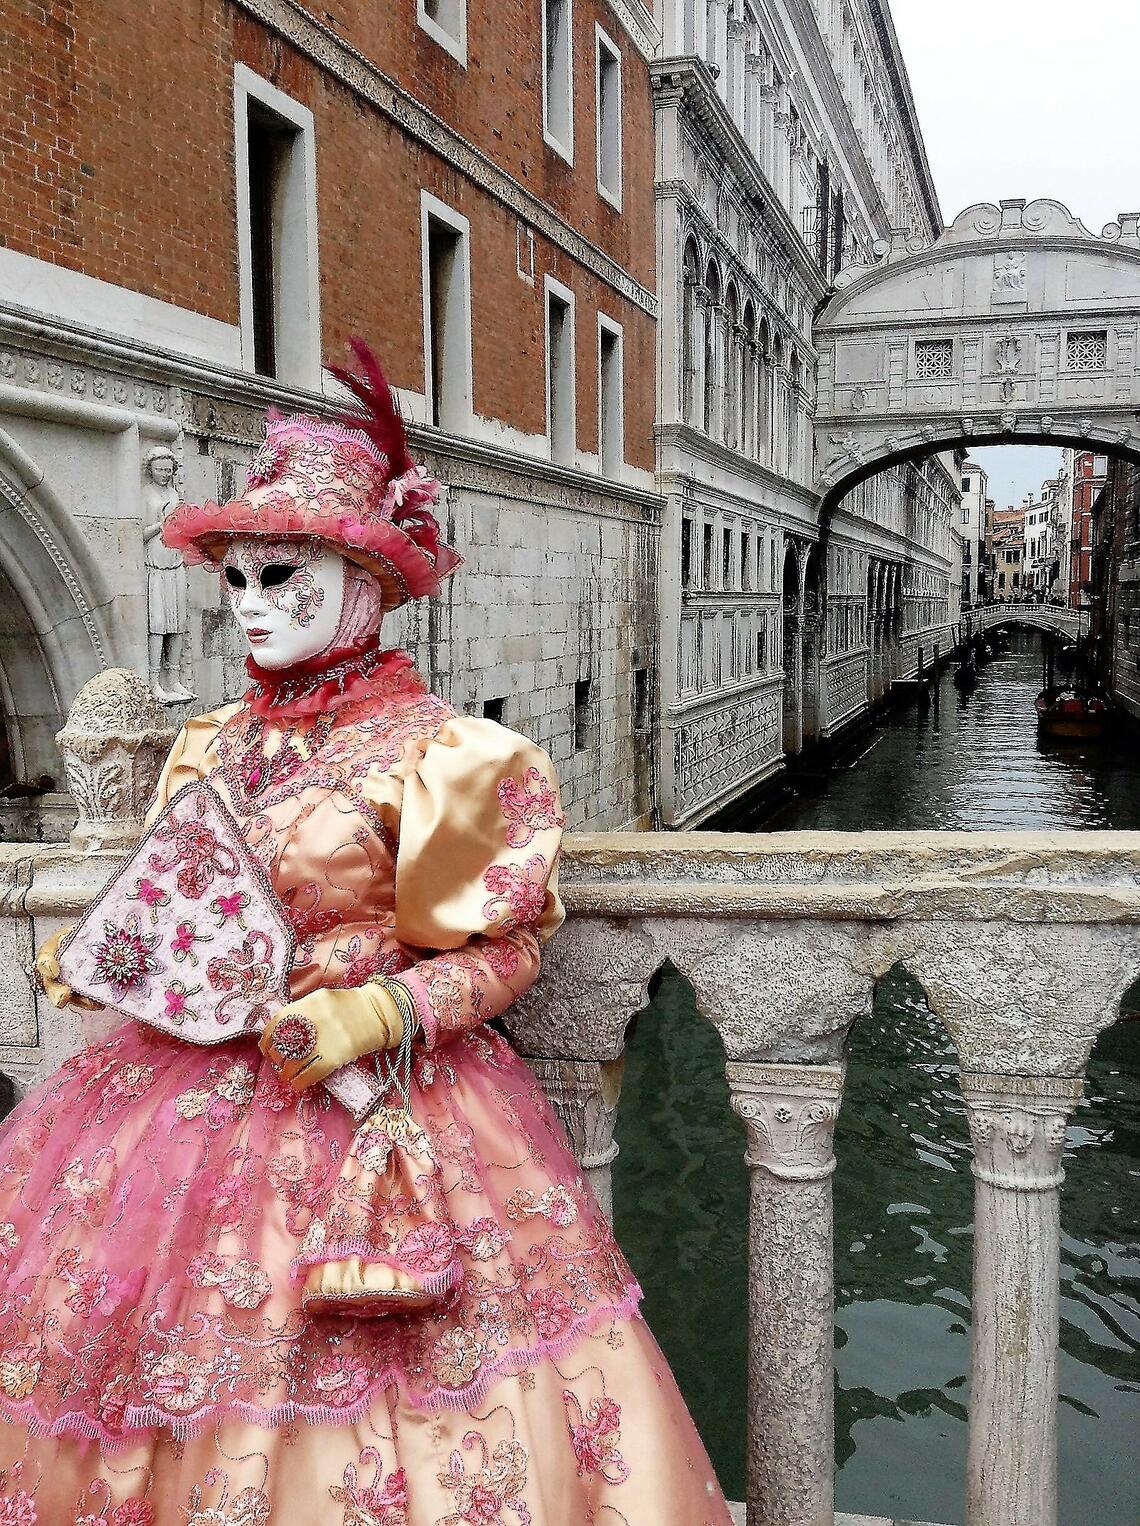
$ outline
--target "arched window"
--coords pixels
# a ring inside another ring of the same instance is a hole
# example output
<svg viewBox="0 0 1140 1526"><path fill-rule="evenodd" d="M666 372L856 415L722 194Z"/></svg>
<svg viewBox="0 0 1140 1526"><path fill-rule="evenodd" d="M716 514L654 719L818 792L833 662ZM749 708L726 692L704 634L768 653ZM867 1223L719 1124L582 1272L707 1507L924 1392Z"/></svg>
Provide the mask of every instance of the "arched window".
<svg viewBox="0 0 1140 1526"><path fill-rule="evenodd" d="M742 421L740 448L746 454L753 457L757 454L756 413L758 357L755 310L750 298L745 306L742 322L743 335L742 358L742 390L741 399Z"/></svg>
<svg viewBox="0 0 1140 1526"><path fill-rule="evenodd" d="M724 377L724 403L723 434L724 442L732 449L740 448L740 410L742 395L742 377L741 372L742 338L740 329L738 292L734 283L730 283L726 293Z"/></svg>
<svg viewBox="0 0 1140 1526"><path fill-rule="evenodd" d="M715 420L715 393L718 381L718 367L716 326L720 316L721 292L719 273L715 264L711 261L706 272L707 301L704 313L704 389L701 426L707 434L712 434Z"/></svg>
<svg viewBox="0 0 1140 1526"><path fill-rule="evenodd" d="M773 338L771 374L771 446L770 463L775 471L786 469L787 451L787 438L785 404L787 385L787 380L784 368L784 356L781 336L777 334Z"/></svg>
<svg viewBox="0 0 1140 1526"><path fill-rule="evenodd" d="M801 478L803 470L801 458L800 427L801 415L800 394L802 379L802 367L798 354L793 349L790 359L788 384L785 399L788 469L790 477Z"/></svg>
<svg viewBox="0 0 1140 1526"><path fill-rule="evenodd" d="M755 450L756 457L769 463L772 459L770 432L771 413L770 334L766 318L761 320L758 333L757 352L756 443Z"/></svg>
<svg viewBox="0 0 1140 1526"><path fill-rule="evenodd" d="M681 411L684 422L695 426L699 421L697 386L698 366L698 328L699 316L698 291L700 280L698 251L694 242L690 239L685 246L683 262L683 284L681 296L681 352L682 368L681 391Z"/></svg>

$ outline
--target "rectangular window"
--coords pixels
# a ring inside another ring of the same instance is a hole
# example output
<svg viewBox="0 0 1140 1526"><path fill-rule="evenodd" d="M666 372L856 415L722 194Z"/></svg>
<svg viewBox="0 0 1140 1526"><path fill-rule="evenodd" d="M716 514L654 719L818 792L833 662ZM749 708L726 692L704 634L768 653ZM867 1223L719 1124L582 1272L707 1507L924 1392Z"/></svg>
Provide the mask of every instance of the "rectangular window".
<svg viewBox="0 0 1140 1526"><path fill-rule="evenodd" d="M574 463L576 446L573 294L547 277L547 416L551 459L569 465Z"/></svg>
<svg viewBox="0 0 1140 1526"><path fill-rule="evenodd" d="M711 586L713 557L713 540L714 530L712 525L706 523L703 528L702 565L702 587L708 590Z"/></svg>
<svg viewBox="0 0 1140 1526"><path fill-rule="evenodd" d="M1107 330L1097 331L1069 331L1066 336L1066 367L1068 371L1082 372L1103 370L1107 368Z"/></svg>
<svg viewBox="0 0 1140 1526"><path fill-rule="evenodd" d="M466 68L467 58L467 0L417 0L417 21L424 30L462 65Z"/></svg>
<svg viewBox="0 0 1140 1526"><path fill-rule="evenodd" d="M235 123L235 155L238 185L238 248L242 348L245 365L259 374L303 387L318 388L321 373L314 133L312 113L241 64L234 67Z"/></svg>
<svg viewBox="0 0 1140 1526"><path fill-rule="evenodd" d="M505 697L485 698L482 704L483 717L499 723L503 722L505 711L506 701Z"/></svg>
<svg viewBox="0 0 1140 1526"><path fill-rule="evenodd" d="M692 520L688 518L683 518L682 523L681 548L681 587L686 589L692 586L694 525Z"/></svg>
<svg viewBox="0 0 1140 1526"><path fill-rule="evenodd" d="M572 0L543 0L543 47L544 65L543 88L543 125L545 142L569 162L573 164L573 87Z"/></svg>
<svg viewBox="0 0 1140 1526"><path fill-rule="evenodd" d="M622 200L622 87L620 50L600 28L596 26L596 110L597 184L599 193L620 211Z"/></svg>
<svg viewBox="0 0 1140 1526"><path fill-rule="evenodd" d="M598 347L599 359L598 387L599 417L598 433L600 470L603 476L616 480L621 476L624 452L623 408L624 402L622 329L599 313Z"/></svg>
<svg viewBox="0 0 1140 1526"><path fill-rule="evenodd" d="M591 682L589 678L576 681L574 688L574 743L576 752L584 750L590 745L590 712Z"/></svg>
<svg viewBox="0 0 1140 1526"><path fill-rule="evenodd" d="M971 489L971 478L967 477L964 477L961 482L961 488L963 493L968 493Z"/></svg>
<svg viewBox="0 0 1140 1526"><path fill-rule="evenodd" d="M758 627L756 633L756 667L758 672L762 673L766 670L767 662L766 648L767 642L767 626L766 622Z"/></svg>
<svg viewBox="0 0 1140 1526"><path fill-rule="evenodd" d="M472 407L469 227L467 220L423 191L421 195L422 276L424 297L425 387L432 424L452 432L460 432L469 427Z"/></svg>
<svg viewBox="0 0 1140 1526"><path fill-rule="evenodd" d="M638 668L632 672L632 725L635 734L644 734L649 730L648 669Z"/></svg>
<svg viewBox="0 0 1140 1526"><path fill-rule="evenodd" d="M919 380L932 380L951 379L953 372L953 341L938 339L915 340L915 374Z"/></svg>
<svg viewBox="0 0 1140 1526"><path fill-rule="evenodd" d="M732 573L732 566L733 534L731 529L725 527L722 532L722 588L727 589L731 588L733 584Z"/></svg>
<svg viewBox="0 0 1140 1526"><path fill-rule="evenodd" d="M740 547L741 587L745 590L751 590L751 572L752 564L750 540L750 533L743 529L741 533Z"/></svg>

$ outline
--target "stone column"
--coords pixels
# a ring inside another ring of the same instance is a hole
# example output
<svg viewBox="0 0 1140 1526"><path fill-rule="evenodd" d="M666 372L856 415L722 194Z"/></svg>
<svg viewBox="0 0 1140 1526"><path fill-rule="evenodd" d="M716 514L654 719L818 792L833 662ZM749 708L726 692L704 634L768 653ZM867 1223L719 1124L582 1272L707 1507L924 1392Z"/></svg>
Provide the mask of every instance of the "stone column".
<svg viewBox="0 0 1140 1526"><path fill-rule="evenodd" d="M601 1206L612 1223L613 1214L611 1167L619 1149L613 1137L625 1057L606 1062L528 1058L528 1063L542 1086L568 1134L572 1147Z"/></svg>
<svg viewBox="0 0 1140 1526"><path fill-rule="evenodd" d="M832 1174L836 1164L831 1141L842 1095L843 1067L836 1065L807 1066L729 1061L726 1067L732 1109L744 1120L747 1132L746 1162L750 1169L747 1526L832 1526L834 1473Z"/></svg>
<svg viewBox="0 0 1140 1526"><path fill-rule="evenodd" d="M1082 1093L1081 1078L1003 1076L962 1072L961 1081L974 1149L975 1201L972 1328L966 1526L1056 1526L1057 1350L1059 1337L1060 1161L1068 1116Z"/></svg>

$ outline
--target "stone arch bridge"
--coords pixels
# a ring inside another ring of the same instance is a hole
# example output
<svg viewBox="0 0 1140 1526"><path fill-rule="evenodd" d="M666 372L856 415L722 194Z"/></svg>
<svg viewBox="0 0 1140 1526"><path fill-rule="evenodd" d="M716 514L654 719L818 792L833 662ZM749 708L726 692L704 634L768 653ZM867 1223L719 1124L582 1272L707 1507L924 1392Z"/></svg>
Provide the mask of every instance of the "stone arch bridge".
<svg viewBox="0 0 1140 1526"><path fill-rule="evenodd" d="M1073 640L1088 633L1090 612L1059 606L1026 602L1005 602L985 605L965 614L963 618L971 622L973 633L980 633L1004 625L1009 625L1048 632Z"/></svg>
<svg viewBox="0 0 1140 1526"><path fill-rule="evenodd" d="M955 446L1020 443L1077 445L1140 459L1140 214L1123 214L1095 236L1058 201L1008 201L970 206L931 244L899 234L875 246L876 264L843 268L813 330L819 354L815 437L822 522L851 487L891 464Z"/></svg>

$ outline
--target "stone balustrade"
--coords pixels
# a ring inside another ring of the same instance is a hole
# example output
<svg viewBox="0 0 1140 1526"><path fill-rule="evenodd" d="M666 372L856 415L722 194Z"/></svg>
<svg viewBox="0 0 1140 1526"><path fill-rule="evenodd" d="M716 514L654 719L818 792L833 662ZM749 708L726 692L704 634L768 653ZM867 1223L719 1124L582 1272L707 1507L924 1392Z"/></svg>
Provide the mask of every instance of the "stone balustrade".
<svg viewBox="0 0 1140 1526"><path fill-rule="evenodd" d="M976 1201L966 1526L1055 1526L1060 1154L1091 1046L1140 972L1140 833L980 834L818 834L616 834L570 838L562 872L569 923L548 947L539 985L507 1015L510 1034L544 1084L600 1197L607 1205L625 1034L666 959L690 981L701 1017L715 1026L724 1044L730 1104L742 1121L750 1187L748 1526L832 1526L833 1403L832 1139L843 1096L845 1044L853 1023L869 1013L876 981L897 964L915 976L956 1045L975 1156ZM34 995L30 967L37 942L80 912L121 853L101 789L99 832L84 824L84 782L75 845L0 845L0 1070L27 1087L83 1042L75 1016L55 1012ZM92 768L113 770L125 815L138 822L137 749L113 747L105 738L80 749Z"/></svg>

